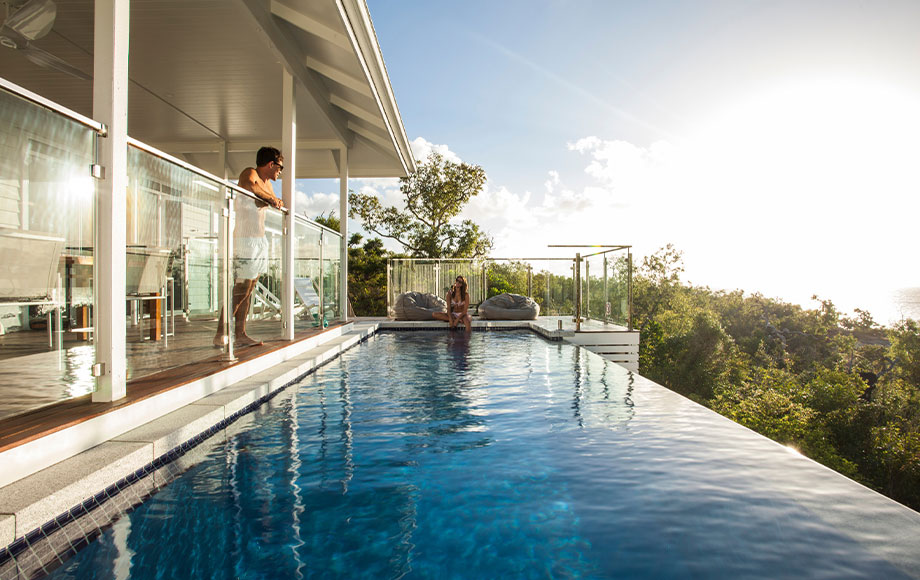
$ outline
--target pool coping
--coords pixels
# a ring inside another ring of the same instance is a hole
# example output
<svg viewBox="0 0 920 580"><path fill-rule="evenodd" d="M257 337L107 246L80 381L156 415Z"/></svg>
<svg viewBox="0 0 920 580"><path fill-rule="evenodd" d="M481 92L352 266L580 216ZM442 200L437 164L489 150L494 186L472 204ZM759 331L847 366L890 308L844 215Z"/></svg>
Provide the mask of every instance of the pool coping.
<svg viewBox="0 0 920 580"><path fill-rule="evenodd" d="M181 397L172 410L117 434L88 448L0 488L0 561L4 552L16 551L17 543L42 531L47 532L57 520L60 526L82 510L92 509L93 500L139 478L208 437L257 407L288 386L376 332L378 323L352 322L338 333L308 342L300 353L277 361L257 373L224 385L207 385ZM45 446L55 444L44 439Z"/></svg>

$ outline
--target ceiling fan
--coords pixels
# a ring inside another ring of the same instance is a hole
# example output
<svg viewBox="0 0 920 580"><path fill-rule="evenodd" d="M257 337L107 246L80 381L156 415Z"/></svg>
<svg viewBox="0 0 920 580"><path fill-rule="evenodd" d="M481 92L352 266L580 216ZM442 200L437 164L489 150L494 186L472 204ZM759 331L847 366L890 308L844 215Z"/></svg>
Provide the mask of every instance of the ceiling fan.
<svg viewBox="0 0 920 580"><path fill-rule="evenodd" d="M32 41L45 37L53 27L56 15L56 3L52 0L28 0L14 8L13 2L7 2L7 15L0 29L0 45L18 51L28 60L39 66L55 70L83 80L92 80L92 77L58 57L33 45Z"/></svg>

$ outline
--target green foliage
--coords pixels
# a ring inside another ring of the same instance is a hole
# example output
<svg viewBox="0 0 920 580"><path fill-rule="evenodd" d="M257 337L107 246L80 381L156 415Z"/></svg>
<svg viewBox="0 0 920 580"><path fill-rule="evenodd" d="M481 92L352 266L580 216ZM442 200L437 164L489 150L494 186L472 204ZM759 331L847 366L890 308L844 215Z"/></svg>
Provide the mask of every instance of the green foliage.
<svg viewBox="0 0 920 580"><path fill-rule="evenodd" d="M376 196L350 192L350 217L361 220L364 230L398 241L413 257L438 258L473 258L485 256L492 247L492 239L469 219L458 223L453 222L471 198L481 192L486 180L486 173L480 166L448 161L440 154L432 153L425 162L419 162L417 171L400 181L406 210L383 206Z"/></svg>
<svg viewBox="0 0 920 580"><path fill-rule="evenodd" d="M920 323L913 320L905 320L898 324L888 332L891 343L891 354L896 363L897 375L911 385L920 385Z"/></svg>
<svg viewBox="0 0 920 580"><path fill-rule="evenodd" d="M634 322L642 332L639 355L640 373L840 472L873 487L910 506L920 509L920 324L908 319L888 329L881 328L866 311L856 310L854 317L843 316L831 301L814 297L819 306L813 310L740 291L722 292L683 284L679 278L683 270L681 253L669 245L644 260L634 276Z"/></svg>
<svg viewBox="0 0 920 580"><path fill-rule="evenodd" d="M529 270L526 264L514 261L505 263L490 263L487 270L488 284L488 297L492 297L504 293L510 293L524 295L529 295L532 293L528 291L528 276Z"/></svg>
<svg viewBox="0 0 920 580"><path fill-rule="evenodd" d="M328 216L324 213L318 216L314 220L315 222L337 232L340 231L340 219L336 215L334 210L330 211Z"/></svg>

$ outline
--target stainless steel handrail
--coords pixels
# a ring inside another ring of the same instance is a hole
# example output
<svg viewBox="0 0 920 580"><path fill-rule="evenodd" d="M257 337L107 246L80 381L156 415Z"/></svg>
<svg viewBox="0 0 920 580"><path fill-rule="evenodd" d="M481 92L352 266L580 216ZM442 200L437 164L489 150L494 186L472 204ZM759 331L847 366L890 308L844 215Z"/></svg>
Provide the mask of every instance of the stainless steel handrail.
<svg viewBox="0 0 920 580"><path fill-rule="evenodd" d="M502 258L483 257L481 258L410 258L392 258L389 260L398 261L445 261L458 262L462 261L477 262L512 261L566 261L571 262L575 258L542 257Z"/></svg>
<svg viewBox="0 0 920 580"><path fill-rule="evenodd" d="M8 92L61 115L69 118L92 129L102 136L106 136L107 130L105 125L90 118L80 114L30 91L5 79L0 76L0 87Z"/></svg>
<svg viewBox="0 0 920 580"><path fill-rule="evenodd" d="M227 180L218 177L208 172L138 140L128 136L128 144L148 153L156 157L184 168L200 176L215 182L235 192L246 196L258 201L262 201L256 195ZM283 214L289 212L288 208L276 209Z"/></svg>
<svg viewBox="0 0 920 580"><path fill-rule="evenodd" d="M299 215L295 215L294 219L306 224L314 226L332 234L342 237L341 233L315 221L305 217Z"/></svg>

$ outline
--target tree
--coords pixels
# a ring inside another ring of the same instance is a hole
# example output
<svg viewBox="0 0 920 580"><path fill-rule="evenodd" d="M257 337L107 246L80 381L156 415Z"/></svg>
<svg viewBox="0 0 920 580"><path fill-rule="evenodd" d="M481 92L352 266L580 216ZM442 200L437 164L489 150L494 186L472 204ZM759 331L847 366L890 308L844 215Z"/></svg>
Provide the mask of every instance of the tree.
<svg viewBox="0 0 920 580"><path fill-rule="evenodd" d="M405 200L405 210L383 206L376 196L350 192L350 217L360 220L365 231L398 241L413 257L440 258L473 258L486 256L492 246L492 239L470 220L464 220L458 224L453 221L473 196L479 194L486 181L486 174L480 166L449 161L437 153L432 153L425 162L419 162L418 170L406 178L401 178L400 188Z"/></svg>

